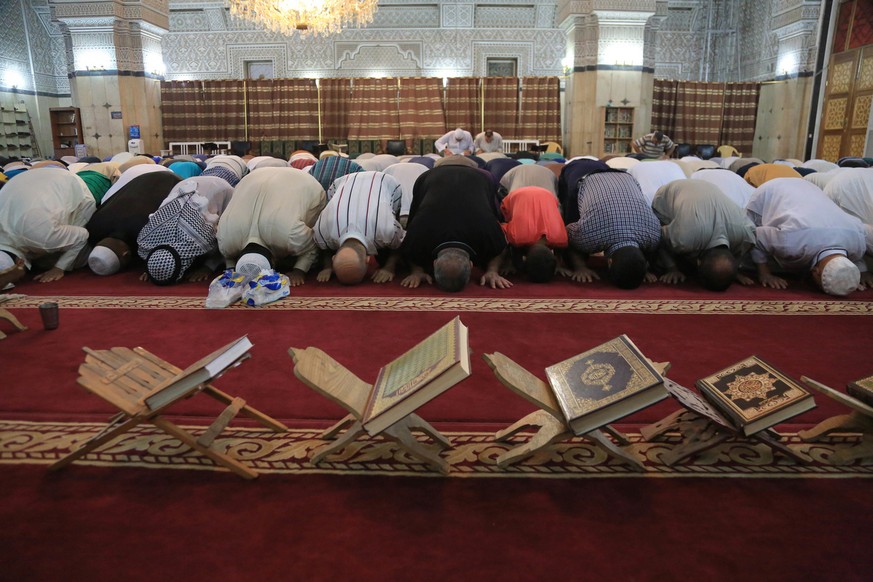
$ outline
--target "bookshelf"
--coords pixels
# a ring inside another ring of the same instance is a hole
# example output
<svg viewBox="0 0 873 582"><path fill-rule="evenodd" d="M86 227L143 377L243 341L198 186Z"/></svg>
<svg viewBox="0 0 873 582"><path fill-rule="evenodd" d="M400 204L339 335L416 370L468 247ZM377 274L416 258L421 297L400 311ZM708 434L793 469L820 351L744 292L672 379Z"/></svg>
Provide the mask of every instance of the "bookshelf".
<svg viewBox="0 0 873 582"><path fill-rule="evenodd" d="M24 102L12 103L3 101L0 105L0 156L8 157L29 158L34 156L33 139L29 115Z"/></svg>
<svg viewBox="0 0 873 582"><path fill-rule="evenodd" d="M603 128L601 138L602 154L612 154L623 155L631 153L631 144L633 140L634 107L602 107Z"/></svg>
<svg viewBox="0 0 873 582"><path fill-rule="evenodd" d="M49 109L54 155L57 159L63 156L75 156L75 146L82 143L82 128L79 108L75 107L58 107Z"/></svg>

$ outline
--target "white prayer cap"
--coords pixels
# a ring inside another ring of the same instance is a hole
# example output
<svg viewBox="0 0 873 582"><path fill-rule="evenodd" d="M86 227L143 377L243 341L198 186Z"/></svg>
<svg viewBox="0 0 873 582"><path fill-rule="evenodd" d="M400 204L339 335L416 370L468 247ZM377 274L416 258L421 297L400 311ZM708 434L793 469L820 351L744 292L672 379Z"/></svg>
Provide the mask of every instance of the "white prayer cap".
<svg viewBox="0 0 873 582"><path fill-rule="evenodd" d="M110 161L120 164L132 159L133 159L134 155L129 152L119 152L112 157Z"/></svg>
<svg viewBox="0 0 873 582"><path fill-rule="evenodd" d="M459 141L463 139L464 135L464 131L460 128L457 128L454 133L454 138Z"/></svg>
<svg viewBox="0 0 873 582"><path fill-rule="evenodd" d="M8 253L0 251L0 271L3 271L12 267L16 264Z"/></svg>
<svg viewBox="0 0 873 582"><path fill-rule="evenodd" d="M255 252L250 252L241 256L236 263L236 270L245 275L247 280L254 279L263 270L271 270L269 259L262 254Z"/></svg>
<svg viewBox="0 0 873 582"><path fill-rule="evenodd" d="M97 275L105 276L114 274L119 271L121 266L119 258L114 251L104 246L95 246L89 256L88 261L89 268Z"/></svg>
<svg viewBox="0 0 873 582"><path fill-rule="evenodd" d="M857 289L860 283L860 272L858 267L850 260L844 256L837 256L829 261L824 267L821 278L823 291L832 295L845 296Z"/></svg>

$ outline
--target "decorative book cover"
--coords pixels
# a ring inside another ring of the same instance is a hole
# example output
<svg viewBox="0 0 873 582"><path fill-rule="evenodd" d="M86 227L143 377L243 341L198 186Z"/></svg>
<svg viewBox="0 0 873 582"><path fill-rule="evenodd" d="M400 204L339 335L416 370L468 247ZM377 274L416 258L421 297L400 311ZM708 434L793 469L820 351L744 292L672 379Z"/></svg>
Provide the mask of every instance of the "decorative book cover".
<svg viewBox="0 0 873 582"><path fill-rule="evenodd" d="M847 386L847 393L858 400L869 406L873 407L873 376L868 376L868 377L850 382Z"/></svg>
<svg viewBox="0 0 873 582"><path fill-rule="evenodd" d="M781 422L815 406L813 396L793 380L756 356L752 356L707 377L699 380L695 383L702 393L725 414L741 427L746 435L750 435Z"/></svg>
<svg viewBox="0 0 873 582"><path fill-rule="evenodd" d="M628 337L624 334L592 349L559 363L546 368L546 375L570 427L579 435L600 427L665 397L667 394L663 387L663 379ZM661 387L657 394L652 394L652 400L645 398L629 408L622 407L613 414L597 415L600 411L620 404L646 392L652 387ZM592 415L591 422L575 422ZM599 422L598 426L590 426Z"/></svg>
<svg viewBox="0 0 873 582"><path fill-rule="evenodd" d="M427 392L428 400L470 375L470 367L467 328L461 322L458 316L408 351L382 368L374 385L369 401L365 410L363 423L368 431L376 429L369 428L371 422L415 395L430 385L434 385ZM410 412L399 412L401 418ZM420 406L420 398L416 398L416 404Z"/></svg>

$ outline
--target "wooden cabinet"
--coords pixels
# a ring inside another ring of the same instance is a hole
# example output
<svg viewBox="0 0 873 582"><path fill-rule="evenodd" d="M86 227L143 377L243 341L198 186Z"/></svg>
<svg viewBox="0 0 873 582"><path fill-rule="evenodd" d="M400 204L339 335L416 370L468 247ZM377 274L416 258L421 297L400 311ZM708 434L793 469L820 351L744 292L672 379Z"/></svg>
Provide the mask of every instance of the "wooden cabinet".
<svg viewBox="0 0 873 582"><path fill-rule="evenodd" d="M59 108L50 108L50 117L54 154L55 158L59 158L63 156L75 156L75 146L83 143L82 128L79 108L75 107L61 107Z"/></svg>
<svg viewBox="0 0 873 582"><path fill-rule="evenodd" d="M602 107L602 113L603 127L601 135L601 148L604 155L610 154L625 155L632 152L631 144L634 139L633 133L634 113L634 107Z"/></svg>
<svg viewBox="0 0 873 582"><path fill-rule="evenodd" d="M33 145L33 137L29 115L23 102L17 103L2 102L0 106L0 156L11 158L29 158L34 156Z"/></svg>

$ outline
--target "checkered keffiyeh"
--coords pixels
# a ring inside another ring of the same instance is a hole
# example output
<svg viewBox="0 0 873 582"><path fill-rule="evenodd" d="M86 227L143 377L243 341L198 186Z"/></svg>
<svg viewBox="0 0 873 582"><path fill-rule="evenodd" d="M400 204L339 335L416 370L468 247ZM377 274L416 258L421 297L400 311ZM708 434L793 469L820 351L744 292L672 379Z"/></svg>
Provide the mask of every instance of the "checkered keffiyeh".
<svg viewBox="0 0 873 582"><path fill-rule="evenodd" d="M222 166L216 166L208 168L202 172L201 176L212 176L221 178L228 182L230 186L235 187L241 179L240 175L226 167Z"/></svg>
<svg viewBox="0 0 873 582"><path fill-rule="evenodd" d="M660 223L644 196L638 183L629 173L615 171L590 174L579 181L577 196L580 219L576 222L566 225L571 246L586 254L604 251L607 255L624 246L636 246L645 252L655 250L660 240Z"/></svg>
<svg viewBox="0 0 873 582"><path fill-rule="evenodd" d="M213 227L206 222L196 203L192 200L193 194L186 194L164 205L151 215L147 224L140 232L137 239L139 256L146 261L149 274L154 281L170 283L181 279L196 258L208 253L217 247L216 235Z"/></svg>

